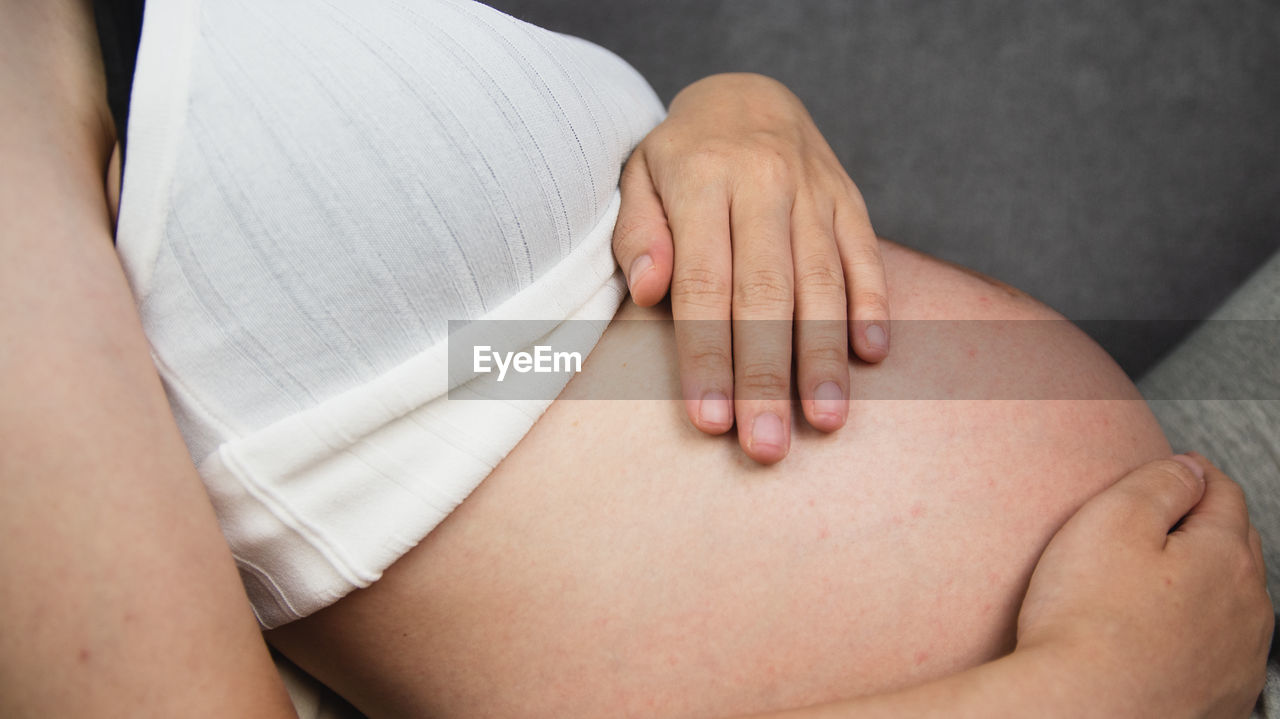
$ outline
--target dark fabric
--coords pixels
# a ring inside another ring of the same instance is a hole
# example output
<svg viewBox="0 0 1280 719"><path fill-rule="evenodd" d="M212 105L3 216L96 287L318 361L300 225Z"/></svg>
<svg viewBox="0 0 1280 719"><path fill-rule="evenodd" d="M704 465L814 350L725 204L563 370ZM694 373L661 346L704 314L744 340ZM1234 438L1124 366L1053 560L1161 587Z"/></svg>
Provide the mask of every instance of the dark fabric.
<svg viewBox="0 0 1280 719"><path fill-rule="evenodd" d="M755 71L777 77L803 99L865 196L879 234L1000 278L1046 301L1073 320L1202 319L1280 246L1280 1L1273 0L1009 0L857 2L846 0L489 0L489 4L534 23L587 38L616 52L637 67L665 100L699 77L722 71ZM1187 324L1103 322L1089 329L1135 378L1174 344Z"/></svg>
<svg viewBox="0 0 1280 719"><path fill-rule="evenodd" d="M94 10L107 81L108 101L122 149L125 149L129 101L140 38L143 14L143 0L94 0Z"/></svg>

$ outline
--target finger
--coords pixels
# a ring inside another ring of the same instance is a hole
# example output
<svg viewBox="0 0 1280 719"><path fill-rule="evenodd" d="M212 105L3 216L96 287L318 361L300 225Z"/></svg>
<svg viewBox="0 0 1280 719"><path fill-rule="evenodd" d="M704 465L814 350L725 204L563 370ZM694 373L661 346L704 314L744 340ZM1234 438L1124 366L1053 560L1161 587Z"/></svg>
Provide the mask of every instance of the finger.
<svg viewBox="0 0 1280 719"><path fill-rule="evenodd" d="M671 297L682 389L688 414L696 427L709 434L720 434L730 430L734 420L733 398L734 388L730 319L732 292L732 266L729 225L729 206L727 194L721 186L704 184L673 193L673 201L668 204L668 217L675 244Z"/></svg>
<svg viewBox="0 0 1280 719"><path fill-rule="evenodd" d="M836 206L834 222L836 240L845 277L849 311L849 331L855 353L866 362L880 362L889 353L889 309L887 283L878 241L861 195L850 181L848 190Z"/></svg>
<svg viewBox="0 0 1280 719"><path fill-rule="evenodd" d="M847 418L849 383L847 316L845 285L831 222L832 213L816 206L812 200L799 200L793 212L792 240L795 269L795 334L797 385L806 419L817 429L830 432L842 427Z"/></svg>
<svg viewBox="0 0 1280 719"><path fill-rule="evenodd" d="M1231 531L1243 539L1247 539L1251 524L1243 490L1218 468L1201 455L1194 453L1187 453L1188 461L1195 463L1204 472L1206 485L1204 496L1188 514L1181 527L1187 531L1193 531L1202 526L1213 526Z"/></svg>
<svg viewBox="0 0 1280 719"><path fill-rule="evenodd" d="M1250 551L1258 577L1264 589L1267 589L1267 574L1260 536L1250 519L1243 489L1204 456L1194 452L1187 452L1188 458L1204 470L1206 482L1205 495L1187 516L1180 529L1184 532L1195 534L1206 528L1229 532L1245 539Z"/></svg>
<svg viewBox="0 0 1280 719"><path fill-rule="evenodd" d="M738 190L731 203L730 216L733 251L733 347L735 394L735 414L738 419L739 442L750 457L764 464L776 463L786 455L790 442L790 380L793 312L795 307L793 266L790 233L791 201L771 183L761 182Z"/></svg>
<svg viewBox="0 0 1280 719"><path fill-rule="evenodd" d="M633 301L640 306L653 306L666 295L671 277L673 254L672 237L663 204L650 176L643 149L638 147L624 167L620 181L621 203L613 235L614 254L626 278Z"/></svg>
<svg viewBox="0 0 1280 719"><path fill-rule="evenodd" d="M1150 462L1131 472L1087 503L1080 512L1122 534L1136 534L1147 539L1154 545L1163 546L1169 532L1201 499L1205 491L1205 482L1194 470L1195 465L1187 458L1180 456Z"/></svg>

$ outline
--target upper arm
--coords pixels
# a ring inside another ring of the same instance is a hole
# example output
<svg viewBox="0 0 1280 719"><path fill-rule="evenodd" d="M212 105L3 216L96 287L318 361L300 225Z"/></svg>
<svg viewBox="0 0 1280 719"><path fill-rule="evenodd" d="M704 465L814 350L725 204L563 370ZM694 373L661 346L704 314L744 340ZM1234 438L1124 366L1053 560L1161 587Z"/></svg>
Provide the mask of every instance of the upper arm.
<svg viewBox="0 0 1280 719"><path fill-rule="evenodd" d="M0 698L0 714L15 716L134 712L189 715L192 707L225 715L289 711L207 500L173 422L111 240L112 227L104 187L104 170L114 141L88 2L9 0L0 4L0 157L0 380L0 481L6 498L0 505L0 606L8 629L0 634L0 672L7 688Z"/></svg>

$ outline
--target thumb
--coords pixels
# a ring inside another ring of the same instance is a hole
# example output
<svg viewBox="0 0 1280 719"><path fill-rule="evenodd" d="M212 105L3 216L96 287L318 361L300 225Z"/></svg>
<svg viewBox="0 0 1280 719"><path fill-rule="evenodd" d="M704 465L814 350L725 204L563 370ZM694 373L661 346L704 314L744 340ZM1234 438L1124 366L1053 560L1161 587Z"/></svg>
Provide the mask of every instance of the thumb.
<svg viewBox="0 0 1280 719"><path fill-rule="evenodd" d="M1087 503L1080 513L1089 512L1094 520L1100 520L1118 531L1135 532L1163 543L1169 532L1203 497L1205 491L1204 468L1184 454L1169 458L1150 462L1134 470Z"/></svg>
<svg viewBox="0 0 1280 719"><path fill-rule="evenodd" d="M672 238L662 202L652 182L642 148L637 148L623 170L620 181L621 203L613 235L614 255L626 278L633 301L640 306L651 306L660 302L667 293L672 272L673 252Z"/></svg>

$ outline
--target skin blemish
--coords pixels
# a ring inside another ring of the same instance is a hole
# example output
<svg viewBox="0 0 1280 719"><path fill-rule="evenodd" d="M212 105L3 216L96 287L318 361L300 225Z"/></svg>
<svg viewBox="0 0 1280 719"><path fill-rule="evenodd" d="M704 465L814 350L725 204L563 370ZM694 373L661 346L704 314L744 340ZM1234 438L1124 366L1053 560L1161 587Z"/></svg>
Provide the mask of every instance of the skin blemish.
<svg viewBox="0 0 1280 719"><path fill-rule="evenodd" d="M928 659L928 653L924 651L918 651L915 656L915 662L916 666L923 665Z"/></svg>
<svg viewBox="0 0 1280 719"><path fill-rule="evenodd" d="M81 648L78 653L78 661L83 664L87 664L90 660L91 656L91 652L86 648Z"/></svg>
<svg viewBox="0 0 1280 719"><path fill-rule="evenodd" d="M830 535L830 531L828 527L824 525L825 526L820 527L819 534L819 539L822 540L828 539Z"/></svg>
<svg viewBox="0 0 1280 719"><path fill-rule="evenodd" d="M926 511L923 505L918 502L911 507L910 512L911 517L915 519L921 518L925 515Z"/></svg>
<svg viewBox="0 0 1280 719"><path fill-rule="evenodd" d="M815 500L814 498L810 498L807 503L809 507L815 507Z"/></svg>
<svg viewBox="0 0 1280 719"><path fill-rule="evenodd" d="M977 352L976 348L972 348L968 350L967 354L970 359L976 358Z"/></svg>

